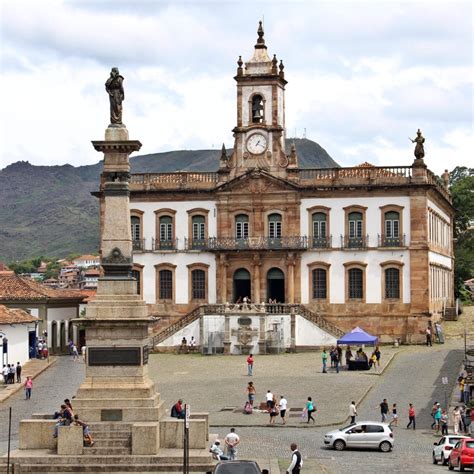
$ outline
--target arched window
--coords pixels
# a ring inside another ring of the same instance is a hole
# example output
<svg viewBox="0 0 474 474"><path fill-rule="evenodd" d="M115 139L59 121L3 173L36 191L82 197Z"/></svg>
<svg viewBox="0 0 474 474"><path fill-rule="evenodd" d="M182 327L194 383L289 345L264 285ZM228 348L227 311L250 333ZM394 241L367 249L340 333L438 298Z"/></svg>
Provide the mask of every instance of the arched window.
<svg viewBox="0 0 474 474"><path fill-rule="evenodd" d="M400 270L397 268L387 268L384 273L385 273L385 299L400 299Z"/></svg>
<svg viewBox="0 0 474 474"><path fill-rule="evenodd" d="M313 228L313 237L317 239L320 238L326 238L327 215L326 214L321 212L317 212L312 214Z"/></svg>
<svg viewBox="0 0 474 474"><path fill-rule="evenodd" d="M206 300L206 272L200 269L196 269L191 272L191 296L193 300Z"/></svg>
<svg viewBox="0 0 474 474"><path fill-rule="evenodd" d="M282 234L282 217L281 215L277 213L273 213L268 216L268 236L271 238L281 238Z"/></svg>
<svg viewBox="0 0 474 474"><path fill-rule="evenodd" d="M251 122L255 124L258 123L262 123L264 120L264 103L263 98L261 95L257 94L252 97L252 113Z"/></svg>
<svg viewBox="0 0 474 474"><path fill-rule="evenodd" d="M235 235L236 239L247 239L249 236L249 219L248 215L244 214L240 214L235 217Z"/></svg>
<svg viewBox="0 0 474 474"><path fill-rule="evenodd" d="M196 215L192 217L192 249L202 249L205 245L205 239L206 235L205 228L205 216L201 215Z"/></svg>
<svg viewBox="0 0 474 474"><path fill-rule="evenodd" d="M348 298L351 300L356 299L360 299L360 300L364 298L364 293L363 270L356 268L352 268L348 270Z"/></svg>
<svg viewBox="0 0 474 474"><path fill-rule="evenodd" d="M362 213L358 212L351 212L348 217L349 223L349 238L361 238L363 233L363 218Z"/></svg>
<svg viewBox="0 0 474 474"><path fill-rule="evenodd" d="M167 269L159 270L159 300L173 300L173 272Z"/></svg>
<svg viewBox="0 0 474 474"><path fill-rule="evenodd" d="M322 268L317 268L312 271L312 299L327 299L327 270Z"/></svg>

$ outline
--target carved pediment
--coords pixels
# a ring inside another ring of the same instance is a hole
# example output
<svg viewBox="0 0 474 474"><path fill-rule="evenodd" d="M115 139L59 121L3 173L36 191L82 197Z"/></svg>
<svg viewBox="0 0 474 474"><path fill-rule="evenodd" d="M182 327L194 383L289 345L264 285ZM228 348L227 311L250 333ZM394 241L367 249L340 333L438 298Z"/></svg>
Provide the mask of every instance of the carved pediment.
<svg viewBox="0 0 474 474"><path fill-rule="evenodd" d="M281 178L273 176L264 170L259 169L255 169L249 171L218 187L217 191L227 192L231 191L241 193L262 194L274 192L291 191L298 189L297 185Z"/></svg>

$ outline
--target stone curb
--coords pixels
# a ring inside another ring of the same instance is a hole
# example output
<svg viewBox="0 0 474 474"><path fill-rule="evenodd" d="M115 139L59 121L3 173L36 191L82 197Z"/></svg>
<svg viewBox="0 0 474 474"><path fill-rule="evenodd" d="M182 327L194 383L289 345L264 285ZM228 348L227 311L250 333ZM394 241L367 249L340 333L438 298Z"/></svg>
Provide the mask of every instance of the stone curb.
<svg viewBox="0 0 474 474"><path fill-rule="evenodd" d="M13 387L8 387L4 389L0 392L0 404L7 400L13 395L24 388L24 383L15 383ZM33 380L41 374L50 367L56 363L57 357L51 355L49 363L42 367L36 372L30 375Z"/></svg>

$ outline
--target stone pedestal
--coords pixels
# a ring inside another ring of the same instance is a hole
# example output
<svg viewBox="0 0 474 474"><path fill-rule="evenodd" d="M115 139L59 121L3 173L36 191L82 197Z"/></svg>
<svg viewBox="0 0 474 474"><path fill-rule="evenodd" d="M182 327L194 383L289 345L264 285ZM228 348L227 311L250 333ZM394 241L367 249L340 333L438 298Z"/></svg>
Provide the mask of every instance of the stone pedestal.
<svg viewBox="0 0 474 474"><path fill-rule="evenodd" d="M78 455L83 453L83 427L81 426L69 425L71 426L60 426L58 429L58 438L57 451L58 455Z"/></svg>

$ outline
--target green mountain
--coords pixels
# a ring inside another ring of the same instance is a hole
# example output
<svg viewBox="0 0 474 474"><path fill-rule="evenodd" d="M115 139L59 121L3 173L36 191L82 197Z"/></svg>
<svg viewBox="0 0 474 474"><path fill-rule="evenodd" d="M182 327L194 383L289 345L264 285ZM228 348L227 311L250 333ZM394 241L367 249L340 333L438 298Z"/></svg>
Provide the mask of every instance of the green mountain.
<svg viewBox="0 0 474 474"><path fill-rule="evenodd" d="M98 251L99 235L98 200L89 193L97 190L102 166L101 162L94 165L75 167L70 165L56 166L35 166L23 161L9 165L0 172L0 261L8 262L41 256L62 257L70 253L89 253ZM137 156L131 158L131 173L186 171L217 171L221 150L183 150ZM288 153L292 142L295 143L301 168L327 168L339 166L319 144L307 139L288 139L286 145Z"/></svg>

